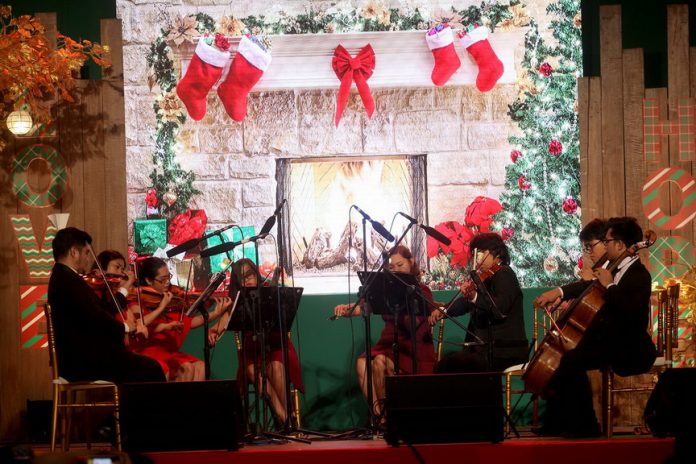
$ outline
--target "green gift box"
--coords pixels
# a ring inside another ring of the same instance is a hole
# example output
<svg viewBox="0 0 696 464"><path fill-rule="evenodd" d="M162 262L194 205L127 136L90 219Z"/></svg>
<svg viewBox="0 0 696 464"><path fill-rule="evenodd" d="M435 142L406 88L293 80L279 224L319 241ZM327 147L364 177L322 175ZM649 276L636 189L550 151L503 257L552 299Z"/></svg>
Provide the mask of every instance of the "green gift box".
<svg viewBox="0 0 696 464"><path fill-rule="evenodd" d="M167 241L167 219L137 219L134 223L134 238L135 252L140 255L143 254L152 254L158 249L165 248Z"/></svg>
<svg viewBox="0 0 696 464"><path fill-rule="evenodd" d="M255 236L255 226L243 226L241 227L235 227L222 232L226 242L232 242L241 241L243 238ZM253 241L245 244L237 246L232 250L231 255L234 262L244 257L251 259L253 262L258 264L257 260L255 247ZM210 257L210 262L211 272L221 272L225 267L228 261L227 253L221 253ZM207 240L207 247L209 248L222 243L218 235L214 235Z"/></svg>

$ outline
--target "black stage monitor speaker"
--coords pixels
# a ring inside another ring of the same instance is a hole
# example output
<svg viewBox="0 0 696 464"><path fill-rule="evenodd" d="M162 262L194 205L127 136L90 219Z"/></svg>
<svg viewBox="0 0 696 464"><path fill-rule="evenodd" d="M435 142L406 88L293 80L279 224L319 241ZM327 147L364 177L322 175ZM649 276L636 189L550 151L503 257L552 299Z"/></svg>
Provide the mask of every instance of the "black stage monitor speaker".
<svg viewBox="0 0 696 464"><path fill-rule="evenodd" d="M503 416L501 373L472 373L467 374L414 375L392 376L386 378L386 407L387 429L385 438L390 445L397 446L400 441L407 443L498 442L503 440Z"/></svg>
<svg viewBox="0 0 696 464"><path fill-rule="evenodd" d="M692 434L696 433L696 404L693 400L694 392L696 392L696 368L672 368L661 374L658 382L648 400L645 411L645 420L653 434L659 437Z"/></svg>
<svg viewBox="0 0 696 464"><path fill-rule="evenodd" d="M131 452L226 449L237 450L240 434L241 400L236 381L224 380L220 381L132 383L120 386L121 400L121 426L124 450Z"/></svg>

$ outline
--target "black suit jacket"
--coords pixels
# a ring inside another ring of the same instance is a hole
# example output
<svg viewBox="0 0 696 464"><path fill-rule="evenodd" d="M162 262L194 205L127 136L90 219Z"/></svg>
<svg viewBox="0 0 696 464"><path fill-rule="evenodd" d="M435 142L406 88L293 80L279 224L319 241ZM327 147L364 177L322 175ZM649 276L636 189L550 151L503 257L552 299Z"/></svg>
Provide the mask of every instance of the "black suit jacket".
<svg viewBox="0 0 696 464"><path fill-rule="evenodd" d="M582 343L590 344L604 352L614 370L620 375L631 375L647 371L653 364L655 357L655 347L647 331L650 318L651 275L640 261L636 259L626 270L618 284L611 286L605 290L603 295L605 303L600 310ZM563 286L564 299L577 298L592 281L585 281Z"/></svg>
<svg viewBox="0 0 696 464"><path fill-rule="evenodd" d="M489 325L491 325L493 344L493 358L501 358L514 359L521 363L527 359L528 343L525 331L523 309L523 294L515 273L509 266L502 266L497 272L484 283L495 303L498 311L494 310L493 305L484 293L478 292L475 303L462 298L458 299L448 311L448 315L455 316L471 313L468 329L478 337L487 342L489 337ZM467 333L466 342L476 342L475 336Z"/></svg>
<svg viewBox="0 0 696 464"><path fill-rule="evenodd" d="M124 323L116 320L103 306L95 292L90 288L76 272L61 263L56 263L50 277L48 289L48 300L52 308L58 363L60 375L69 379L89 379L92 372L103 370L103 366L115 359L123 356L126 352L124 340L125 330Z"/></svg>

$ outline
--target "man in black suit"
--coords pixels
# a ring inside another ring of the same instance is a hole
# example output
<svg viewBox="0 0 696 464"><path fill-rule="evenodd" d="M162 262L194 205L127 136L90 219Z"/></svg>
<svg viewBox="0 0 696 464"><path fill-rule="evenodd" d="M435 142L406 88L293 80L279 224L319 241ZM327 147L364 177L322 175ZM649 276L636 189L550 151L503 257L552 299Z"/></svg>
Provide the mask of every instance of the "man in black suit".
<svg viewBox="0 0 696 464"><path fill-rule="evenodd" d="M539 432L546 435L563 435L575 437L600 435L599 425L593 409L592 394L586 371L609 367L619 376L635 375L647 372L654 362L656 355L655 347L647 331L650 311L651 277L637 255L623 254L628 248L643 239L641 228L633 217L609 218L606 235L603 240L608 260L613 263L619 261L613 273L603 267L594 270L594 278L604 289L604 303L584 337L576 348L564 354L559 367L550 382L547 391L547 403L544 425ZM579 297L588 284L564 285L562 295L565 300ZM539 298L536 305L545 305L551 302L551 298Z"/></svg>
<svg viewBox="0 0 696 464"><path fill-rule="evenodd" d="M510 258L508 250L501 237L495 233L484 233L476 236L470 244L479 273L488 278L478 284L484 287L473 287L470 292L465 285L461 288L465 296L455 301L447 311L448 316L453 317L470 314L469 329L464 341L469 345L462 350L449 354L436 365L435 373L499 371L527 361L528 343L526 336L523 313L523 295L516 274L510 267ZM441 312L437 310L431 313L430 321L432 325L444 316ZM490 337L491 341L492 360L488 360L488 341Z"/></svg>
<svg viewBox="0 0 696 464"><path fill-rule="evenodd" d="M72 381L104 380L118 382L166 381L164 374L157 361L127 351L124 338L129 330L128 325L115 319L102 305L96 294L84 281L80 274L89 271L93 258L90 248L91 238L86 232L70 226L57 232L52 245L55 264L49 281L48 300L52 308L58 363L61 376Z"/></svg>

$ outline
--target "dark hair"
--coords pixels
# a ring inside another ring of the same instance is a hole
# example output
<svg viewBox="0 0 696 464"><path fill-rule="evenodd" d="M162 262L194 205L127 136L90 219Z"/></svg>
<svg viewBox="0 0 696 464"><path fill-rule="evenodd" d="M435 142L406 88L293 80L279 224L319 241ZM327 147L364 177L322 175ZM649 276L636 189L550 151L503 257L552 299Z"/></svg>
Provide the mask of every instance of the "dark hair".
<svg viewBox="0 0 696 464"><path fill-rule="evenodd" d="M231 266L231 276L229 290L229 295L234 296L237 292L241 290L243 281L243 277L242 270L244 265L248 265L256 274L257 280L258 283L260 280L259 271L257 266L251 259L247 258L242 258L237 261Z"/></svg>
<svg viewBox="0 0 696 464"><path fill-rule="evenodd" d="M92 238L87 232L73 227L67 227L58 231L53 239L52 246L53 256L56 261L66 256L71 248L75 247L81 250L85 246L92 243Z"/></svg>
<svg viewBox="0 0 696 464"><path fill-rule="evenodd" d="M113 250L103 250L97 257L97 261L99 265L105 272L110 262L119 259L126 263L126 259L119 251ZM97 268L96 261L93 268Z"/></svg>
<svg viewBox="0 0 696 464"><path fill-rule="evenodd" d="M607 232L611 232L613 238L622 241L628 248L643 239L643 232L641 227L635 218L631 217L615 217L609 219L607 223Z"/></svg>
<svg viewBox="0 0 696 464"><path fill-rule="evenodd" d="M584 226L581 230L579 235L579 239L585 242L593 240L600 240L604 239L607 229L607 221L599 218L595 218Z"/></svg>
<svg viewBox="0 0 696 464"><path fill-rule="evenodd" d="M469 246L472 253L474 249L488 251L493 255L499 258L503 265L510 265L510 258L508 249L500 235L492 232L490 233L482 233L475 236L472 240Z"/></svg>
<svg viewBox="0 0 696 464"><path fill-rule="evenodd" d="M157 278L157 274L162 267L167 267L167 263L160 258L153 257L149 257L142 261L139 265L140 272L139 275L139 281L141 285L149 285L146 280L147 279L153 280Z"/></svg>
<svg viewBox="0 0 696 464"><path fill-rule="evenodd" d="M388 256L399 255L408 260L412 262L411 269L411 274L416 276L420 276L421 272L417 262L415 260L412 253L409 248L403 245L399 245L399 246L391 248L388 253Z"/></svg>

